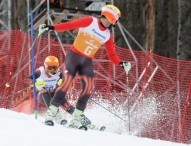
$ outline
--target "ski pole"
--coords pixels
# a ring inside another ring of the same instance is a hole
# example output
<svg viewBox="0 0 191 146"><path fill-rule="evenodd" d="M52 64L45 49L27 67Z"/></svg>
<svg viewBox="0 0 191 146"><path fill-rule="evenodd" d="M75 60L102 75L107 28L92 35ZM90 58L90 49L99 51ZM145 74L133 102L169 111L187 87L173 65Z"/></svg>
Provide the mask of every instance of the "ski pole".
<svg viewBox="0 0 191 146"><path fill-rule="evenodd" d="M91 102L92 101L96 104L109 112L120 119L124 122L128 122L127 121L115 113L114 113L110 110L103 106L97 102L93 100L90 98Z"/></svg>
<svg viewBox="0 0 191 146"><path fill-rule="evenodd" d="M23 92L27 90L28 89L33 87L32 83L31 85L28 86L14 93L7 96L7 98L12 96Z"/></svg>
<svg viewBox="0 0 191 146"><path fill-rule="evenodd" d="M43 94L42 95L43 99L45 104L48 110L50 104L49 102L49 106L45 100L45 98ZM50 93L51 92L47 91L48 95L52 98L53 98ZM45 89L47 88L42 87Z"/></svg>
<svg viewBox="0 0 191 146"><path fill-rule="evenodd" d="M108 109L97 102L90 98L90 100L99 106L112 114L120 119L124 122L128 122L127 121L115 113L114 113ZM75 88L72 88L72 90L76 90L78 92Z"/></svg>
<svg viewBox="0 0 191 146"><path fill-rule="evenodd" d="M36 42L37 38L41 37L39 36L44 32L39 32L38 35L33 42L30 48L29 49L30 52L31 50L34 46Z"/></svg>
<svg viewBox="0 0 191 146"><path fill-rule="evenodd" d="M128 105L128 131L130 135L131 131L131 127L130 114L130 96L127 97L128 99L127 98L128 102L127 100ZM128 71L124 72L126 73L126 86L129 87L128 73Z"/></svg>
<svg viewBox="0 0 191 146"><path fill-rule="evenodd" d="M31 51L32 47L34 47L35 44L37 39L38 39L43 32L39 32L37 37L35 39L33 43L29 49L28 51ZM11 77L8 82L6 82L5 86L8 87L12 86L10 85L11 81L14 77ZM24 62L27 57L26 55L21 61L20 64L22 64ZM16 69L15 74L18 73L19 69L18 67L17 70Z"/></svg>
<svg viewBox="0 0 191 146"><path fill-rule="evenodd" d="M123 122L127 122L127 121L115 113L114 113L110 110L100 104L92 99L91 97L90 100L99 106L112 114L123 121ZM78 92L75 88L72 88L72 90L76 90Z"/></svg>
<svg viewBox="0 0 191 146"><path fill-rule="evenodd" d="M48 110L49 106L47 104L44 96L42 92L42 97L46 107ZM48 91L48 93L49 93L49 92Z"/></svg>

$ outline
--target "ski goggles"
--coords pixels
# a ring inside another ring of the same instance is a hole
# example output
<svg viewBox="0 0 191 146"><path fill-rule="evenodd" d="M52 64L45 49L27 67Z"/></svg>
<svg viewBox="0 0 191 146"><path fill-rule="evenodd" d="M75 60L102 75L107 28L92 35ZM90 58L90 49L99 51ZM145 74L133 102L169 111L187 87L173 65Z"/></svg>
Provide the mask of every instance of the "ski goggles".
<svg viewBox="0 0 191 146"><path fill-rule="evenodd" d="M48 70L52 70L53 69L57 70L58 68L58 66L48 66L48 68L47 66Z"/></svg>

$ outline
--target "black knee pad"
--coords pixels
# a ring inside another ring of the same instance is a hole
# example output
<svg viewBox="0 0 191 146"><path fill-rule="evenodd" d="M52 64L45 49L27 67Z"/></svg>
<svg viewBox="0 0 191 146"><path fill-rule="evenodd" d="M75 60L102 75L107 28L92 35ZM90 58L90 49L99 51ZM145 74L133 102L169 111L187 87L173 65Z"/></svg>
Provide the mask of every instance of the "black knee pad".
<svg viewBox="0 0 191 146"><path fill-rule="evenodd" d="M85 94L85 95L79 98L76 105L76 108L82 111L84 111L86 107L88 101L90 97L90 94Z"/></svg>
<svg viewBox="0 0 191 146"><path fill-rule="evenodd" d="M66 101L67 103L67 100L65 96L66 94L67 93L60 90L58 90L55 94L51 102L51 104L57 107L65 103Z"/></svg>

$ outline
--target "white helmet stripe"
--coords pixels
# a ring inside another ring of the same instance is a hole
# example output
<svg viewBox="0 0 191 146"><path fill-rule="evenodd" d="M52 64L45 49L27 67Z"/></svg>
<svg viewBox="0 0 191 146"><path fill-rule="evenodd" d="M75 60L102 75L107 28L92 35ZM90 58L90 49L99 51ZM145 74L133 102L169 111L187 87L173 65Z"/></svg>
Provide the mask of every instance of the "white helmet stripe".
<svg viewBox="0 0 191 146"><path fill-rule="evenodd" d="M117 21L119 18L117 10L113 9L109 9L108 7L103 7L102 11L106 11L111 13L112 14L113 14Z"/></svg>

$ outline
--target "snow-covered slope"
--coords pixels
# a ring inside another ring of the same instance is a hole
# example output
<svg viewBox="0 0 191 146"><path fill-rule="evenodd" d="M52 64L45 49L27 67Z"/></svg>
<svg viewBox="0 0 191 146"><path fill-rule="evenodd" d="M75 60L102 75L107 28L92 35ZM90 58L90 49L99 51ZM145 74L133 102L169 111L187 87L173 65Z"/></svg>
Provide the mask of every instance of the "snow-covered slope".
<svg viewBox="0 0 191 146"><path fill-rule="evenodd" d="M159 140L155 140L144 138L139 138L135 136L131 136L127 134L118 134L110 132L104 131L105 132L91 130L85 131L82 130L65 128L59 125L55 125L54 127L45 126L40 119L36 120L33 115L29 115L18 113L8 110L4 109L0 109L0 145L3 146L108 146L164 146L182 146L186 144L181 144L163 141Z"/></svg>

